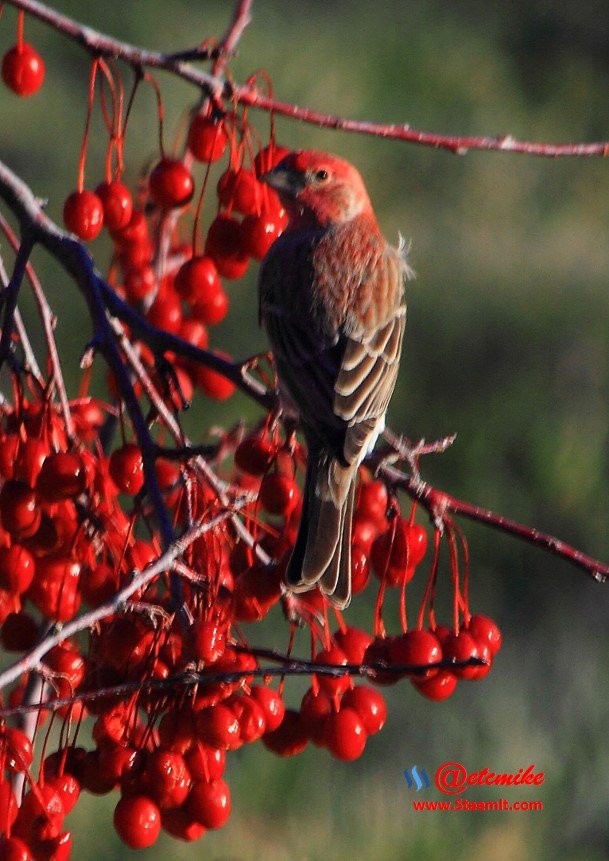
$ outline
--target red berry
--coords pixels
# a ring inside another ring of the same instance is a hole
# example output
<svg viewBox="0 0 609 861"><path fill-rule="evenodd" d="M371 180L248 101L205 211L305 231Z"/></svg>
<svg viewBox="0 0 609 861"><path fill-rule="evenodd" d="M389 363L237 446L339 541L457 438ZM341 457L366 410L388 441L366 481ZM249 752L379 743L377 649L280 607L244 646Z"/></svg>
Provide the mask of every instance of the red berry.
<svg viewBox="0 0 609 861"><path fill-rule="evenodd" d="M111 230L122 230L128 226L131 220L133 212L133 201L130 189L118 180L100 183L96 189L96 193L102 203L104 215L104 224Z"/></svg>
<svg viewBox="0 0 609 861"><path fill-rule="evenodd" d="M124 277L124 285L128 301L136 304L140 302L148 296L155 290L157 282L156 274L152 266L146 264L138 266L132 266L126 270Z"/></svg>
<svg viewBox="0 0 609 861"><path fill-rule="evenodd" d="M358 516L375 521L385 522L388 502L388 496L386 487L384 483L380 481L371 481L367 483L362 482L359 486L357 504L357 512Z"/></svg>
<svg viewBox="0 0 609 861"><path fill-rule="evenodd" d="M37 817L44 817L47 823L55 829L54 837L58 836L61 830L65 816L64 806L60 793L50 784L36 785L36 791L30 790L23 800L15 830L19 832L21 837L26 835L22 832L32 831ZM19 820L23 821L25 828L18 828Z"/></svg>
<svg viewBox="0 0 609 861"><path fill-rule="evenodd" d="M41 497L48 502L54 502L77 497L82 493L86 486L87 478L84 461L78 453L65 452L49 455L45 460L36 482L36 488Z"/></svg>
<svg viewBox="0 0 609 861"><path fill-rule="evenodd" d="M348 626L344 631L338 630L333 636L334 641L347 657L348 663L357 664L363 663L366 650L373 640L373 637L364 630L352 626Z"/></svg>
<svg viewBox="0 0 609 861"><path fill-rule="evenodd" d="M353 520L352 537L352 545L362 550L366 556L369 556L374 539L378 536L380 530L374 521L364 517L360 517L357 513Z"/></svg>
<svg viewBox="0 0 609 861"><path fill-rule="evenodd" d="M233 594L233 610L235 617L238 621L257 621L264 617L271 607L279 601L281 596L281 570L277 567L273 568L257 563L238 576Z"/></svg>
<svg viewBox="0 0 609 861"><path fill-rule="evenodd" d="M76 191L70 194L64 204L63 217L66 228L83 240L88 241L95 239L101 231L104 222L104 218L102 201L94 192L84 189L80 191Z"/></svg>
<svg viewBox="0 0 609 861"><path fill-rule="evenodd" d="M223 779L211 781L200 781L193 786L187 800L185 809L193 818L207 828L214 829L222 827L230 816L231 808L230 789Z"/></svg>
<svg viewBox="0 0 609 861"><path fill-rule="evenodd" d="M188 134L188 146L195 159L204 162L216 162L221 158L226 148L228 140L223 120L201 115L195 115L191 121Z"/></svg>
<svg viewBox="0 0 609 861"><path fill-rule="evenodd" d="M285 147L277 145L272 142L258 152L254 160L254 165L257 177L274 168L291 151Z"/></svg>
<svg viewBox="0 0 609 861"><path fill-rule="evenodd" d="M341 701L341 710L345 707L352 708L357 712L361 719L367 734L371 735L380 731L385 723L387 715L387 709L385 700L381 693L368 686L361 685L348 690Z"/></svg>
<svg viewBox="0 0 609 861"><path fill-rule="evenodd" d="M182 321L182 310L180 300L177 294L173 291L167 290L164 295L158 296L152 304L147 314L147 319L152 325L169 332L176 333L179 331Z"/></svg>
<svg viewBox="0 0 609 861"><path fill-rule="evenodd" d="M144 482L143 460L140 448L136 444L128 443L112 453L109 462L109 472L116 486L123 492L129 495L135 495L142 489Z"/></svg>
<svg viewBox="0 0 609 861"><path fill-rule="evenodd" d="M209 397L219 400L224 400L231 396L235 391L236 385L221 373L213 370L214 369L201 365L197 367L196 382L204 393ZM228 355L220 351L216 351L217 355L230 360Z"/></svg>
<svg viewBox="0 0 609 861"><path fill-rule="evenodd" d="M475 639L467 631L463 630L457 634L451 632L443 638L442 645L442 653L444 658L462 662L472 658L478 658L478 648ZM467 679L475 678L478 667L473 666L469 667L458 667L450 668L451 672L458 678Z"/></svg>
<svg viewBox="0 0 609 861"><path fill-rule="evenodd" d="M240 732L239 722L230 708L223 704L219 704L210 708L205 709L197 715L197 732L201 741L214 748L229 749L238 747L240 742L239 736Z"/></svg>
<svg viewBox="0 0 609 861"><path fill-rule="evenodd" d="M9 548L0 548L0 588L18 594L25 592L29 587L33 579L35 571L35 561L31 553L24 547L14 542Z"/></svg>
<svg viewBox="0 0 609 861"><path fill-rule="evenodd" d="M379 664L389 666L393 663L390 654L391 646L395 638L377 636L366 650L364 657L364 664L371 665ZM397 683L401 677L399 673L393 672L389 669L376 669L372 680L375 684L384 685L391 685Z"/></svg>
<svg viewBox="0 0 609 861"><path fill-rule="evenodd" d="M16 820L19 810L15 796L12 789L11 781L0 778L0 821L2 829L9 828Z"/></svg>
<svg viewBox="0 0 609 861"><path fill-rule="evenodd" d="M76 648L64 644L60 644L52 648L43 659L47 667L58 676L55 681L57 697L70 697L84 678L86 666L85 661Z"/></svg>
<svg viewBox="0 0 609 861"><path fill-rule="evenodd" d="M358 713L351 708L341 708L339 712L330 714L325 722L324 731L325 742L330 752L337 758L347 761L356 760L363 752L365 747L367 735L364 725Z"/></svg>
<svg viewBox="0 0 609 861"><path fill-rule="evenodd" d="M427 536L425 530L417 524L410 525L404 518L398 517L386 532L376 538L372 546L370 559L374 574L380 579L385 581L388 586L399 586L410 581L414 575L416 566L420 563L425 554L427 543Z"/></svg>
<svg viewBox="0 0 609 861"><path fill-rule="evenodd" d="M193 317L207 325L215 325L223 320L228 312L229 304L229 298L224 290L220 289L215 295L211 302L205 303L196 302L192 305L191 312Z"/></svg>
<svg viewBox="0 0 609 861"><path fill-rule="evenodd" d="M234 458L236 466L241 470L251 475L257 476L264 475L271 465L276 454L276 446L269 441L262 437L252 436L243 440L237 447Z"/></svg>
<svg viewBox="0 0 609 861"><path fill-rule="evenodd" d="M192 783L190 774L183 756L178 752L163 750L156 750L150 756L146 764L144 781L148 795L155 801L161 811L181 806L185 801L189 793Z"/></svg>
<svg viewBox="0 0 609 861"><path fill-rule="evenodd" d="M31 766L33 761L33 750L32 743L27 735L21 730L17 728L7 727L3 727L0 737L0 753L5 761L4 765L18 772L25 770Z"/></svg>
<svg viewBox="0 0 609 861"><path fill-rule="evenodd" d="M260 486L259 500L261 505L268 513L285 517L295 508L300 499L300 491L295 481L286 475L278 472L267 474L263 479Z"/></svg>
<svg viewBox="0 0 609 861"><path fill-rule="evenodd" d="M121 798L114 811L114 826L121 840L133 849L146 848L154 844L159 835L161 827L161 816L158 806L150 799L142 795L136 795Z"/></svg>
<svg viewBox="0 0 609 861"><path fill-rule="evenodd" d="M30 437L20 446L18 455L14 467L14 479L27 483L30 487L34 487L39 474L45 460L49 452L49 447L45 440L38 439L34 437Z"/></svg>
<svg viewBox="0 0 609 861"><path fill-rule="evenodd" d="M279 693L273 689L263 685L256 685L251 688L251 695L261 706L264 712L265 720L266 732L273 732L282 722L285 712L285 705Z"/></svg>
<svg viewBox="0 0 609 861"><path fill-rule="evenodd" d="M321 746L325 745L325 724L326 720L333 710L331 694L329 695L321 690L315 691L310 687L303 697L300 708L301 721L308 735L314 744Z"/></svg>
<svg viewBox="0 0 609 861"><path fill-rule="evenodd" d="M243 250L256 259L262 260L271 246L284 230L287 222L287 217L283 210L275 210L264 208L260 214L249 215L245 217L241 225Z"/></svg>
<svg viewBox="0 0 609 861"><path fill-rule="evenodd" d="M29 43L24 42L20 45L16 45L9 49L4 56L2 64L2 77L8 88L21 97L28 97L34 94L42 85L45 73L45 66L41 57Z"/></svg>
<svg viewBox="0 0 609 861"><path fill-rule="evenodd" d="M281 756L291 756L299 754L306 748L308 741L307 731L299 713L291 709L287 709L282 722L278 728L272 732L267 732L263 737L263 744L269 750Z"/></svg>
<svg viewBox="0 0 609 861"><path fill-rule="evenodd" d="M20 439L18 434L5 434L0 439L0 477L11 480L14 476L15 463L20 445Z"/></svg>
<svg viewBox="0 0 609 861"><path fill-rule="evenodd" d="M80 435L86 442L90 442L95 438L105 419L104 406L102 403L92 398L85 398L75 403L70 404L73 420Z"/></svg>
<svg viewBox="0 0 609 861"><path fill-rule="evenodd" d="M316 674L317 681L321 690L328 694L341 694L351 686L351 678L347 673L335 676L327 674ZM321 651L315 658L316 664L340 667L346 665L348 661L346 654L337 646L331 646L329 649Z"/></svg>
<svg viewBox="0 0 609 861"><path fill-rule="evenodd" d="M154 202L162 208L167 209L184 206L192 199L194 191L194 181L191 173L182 161L167 158L163 158L152 171L149 178L149 184L150 194Z"/></svg>
<svg viewBox="0 0 609 861"><path fill-rule="evenodd" d="M395 665L416 667L438 662L442 659L442 648L436 636L429 631L421 630L412 630L394 639L390 646L390 658ZM414 677L420 679L430 677L438 672L438 668L431 668L424 672L417 672Z"/></svg>
<svg viewBox="0 0 609 861"><path fill-rule="evenodd" d="M475 640L478 654L477 657L484 661L485 663L476 667L472 668L472 673L468 676L472 680L479 680L487 676L491 669L494 657L490 647L487 642L479 640Z"/></svg>
<svg viewBox="0 0 609 861"><path fill-rule="evenodd" d="M263 187L252 172L240 167L237 171L229 169L219 179L217 189L218 197L222 205L228 208L233 209L245 215L254 215L260 212L263 195Z"/></svg>
<svg viewBox="0 0 609 861"><path fill-rule="evenodd" d="M368 557L364 551L358 546L352 547L351 566L351 573L352 579L351 586L353 595L358 594L364 590L368 583L370 575L370 567Z"/></svg>
<svg viewBox="0 0 609 861"><path fill-rule="evenodd" d="M219 625L217 621L213 620L196 620L190 629L191 647L191 651L193 658L206 664L214 663L221 658L224 653L226 646L226 627Z"/></svg>
<svg viewBox="0 0 609 861"><path fill-rule="evenodd" d="M81 601L81 597L78 589L81 566L79 562L64 554L59 553L38 559L36 566L36 575L28 594L34 604L46 618L61 622L71 619L79 609Z"/></svg>
<svg viewBox="0 0 609 861"><path fill-rule="evenodd" d="M183 318L178 333L182 339L201 349L206 349L209 342L209 338L207 330L204 324L199 320L192 317Z"/></svg>
<svg viewBox="0 0 609 861"><path fill-rule="evenodd" d="M451 672L441 668L433 677L422 679L412 679L413 684L420 693L429 699L435 701L440 701L446 699L452 695L457 687L458 681L455 675Z"/></svg>
<svg viewBox="0 0 609 861"><path fill-rule="evenodd" d="M27 843L15 836L10 837L2 836L0 839L0 857L6 861L33 861L34 856L31 853Z"/></svg>
<svg viewBox="0 0 609 861"><path fill-rule="evenodd" d="M145 242L148 238L148 225L144 213L138 210L134 210L130 220L126 226L115 231L111 231L112 238L123 246L138 245Z"/></svg>
<svg viewBox="0 0 609 861"><path fill-rule="evenodd" d="M41 517L41 512L37 494L26 483L15 481L7 481L0 492L0 517L4 528L16 540L34 535L40 525Z"/></svg>
<svg viewBox="0 0 609 861"><path fill-rule="evenodd" d="M177 808L161 812L162 827L165 831L178 839L190 842L200 839L206 831L205 827L199 823L182 808Z"/></svg>
<svg viewBox="0 0 609 861"><path fill-rule="evenodd" d="M241 695L227 702L233 709L237 715L240 727L240 738L246 744L253 743L263 736L266 730L266 726L265 713L262 707L255 699L250 696Z"/></svg>
<svg viewBox="0 0 609 861"><path fill-rule="evenodd" d="M99 771L103 782L114 786L124 778L128 779L135 769L139 769L143 755L132 748L121 743L112 745L106 738L98 749L99 753L98 762ZM138 777L142 776L138 772Z"/></svg>
<svg viewBox="0 0 609 861"><path fill-rule="evenodd" d="M46 786L50 786L54 791L58 793L62 801L64 811L66 815L73 809L77 802L80 795L80 785L77 779L71 774L66 771L61 775L50 777L45 776L45 782Z"/></svg>
<svg viewBox="0 0 609 861"><path fill-rule="evenodd" d="M487 642L493 656L500 650L502 643L502 637L500 629L494 621L490 618L481 614L471 616L467 628L468 632L477 640Z"/></svg>
<svg viewBox="0 0 609 861"><path fill-rule="evenodd" d="M202 256L195 256L183 264L177 273L175 281L175 288L178 294L188 303L205 305L212 302L222 287L216 266L210 257Z"/></svg>
<svg viewBox="0 0 609 861"><path fill-rule="evenodd" d="M31 616L27 613L23 611L13 612L8 614L3 624L0 632L0 636L3 647L8 651L22 652L34 647L39 638L39 627Z"/></svg>
<svg viewBox="0 0 609 861"><path fill-rule="evenodd" d="M216 780L222 777L225 769L226 755L225 750L211 747L198 740L185 752L186 762L194 781L202 780L209 781Z"/></svg>
<svg viewBox="0 0 609 861"><path fill-rule="evenodd" d="M192 711L186 709L181 711L169 709L164 714L159 724L158 729L161 746L166 749L175 751L184 754L193 746L197 739L194 715Z"/></svg>
<svg viewBox="0 0 609 861"><path fill-rule="evenodd" d="M205 246L205 254L213 259L220 275L230 279L240 278L245 272L249 262L249 256L243 248L240 222L229 215L222 213L214 219L209 228Z"/></svg>

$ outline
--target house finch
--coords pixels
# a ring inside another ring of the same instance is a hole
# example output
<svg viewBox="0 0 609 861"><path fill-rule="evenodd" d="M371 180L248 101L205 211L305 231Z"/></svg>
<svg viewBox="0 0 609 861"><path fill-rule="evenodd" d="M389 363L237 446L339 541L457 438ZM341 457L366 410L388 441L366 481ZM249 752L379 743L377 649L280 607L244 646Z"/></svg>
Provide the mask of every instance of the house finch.
<svg viewBox="0 0 609 861"><path fill-rule="evenodd" d="M298 536L286 573L287 584L304 591L318 584L337 606L346 607L351 598L351 528L357 469L383 429L386 410L395 385L405 322L404 279L410 275L403 248L392 248L382 235L362 179L354 167L336 156L316 151L296 151L288 155L262 179L278 192L290 218L287 229L270 249L263 262L259 279L260 316L270 339L281 387L298 408L308 448L308 458L302 513Z"/></svg>

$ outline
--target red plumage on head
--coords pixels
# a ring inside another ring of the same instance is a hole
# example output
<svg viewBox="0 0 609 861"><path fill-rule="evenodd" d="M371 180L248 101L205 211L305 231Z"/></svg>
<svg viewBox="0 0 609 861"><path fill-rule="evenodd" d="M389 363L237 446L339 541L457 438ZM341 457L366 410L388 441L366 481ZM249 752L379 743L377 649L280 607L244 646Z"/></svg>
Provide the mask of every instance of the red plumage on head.
<svg viewBox="0 0 609 861"><path fill-rule="evenodd" d="M307 222L325 226L346 222L362 214L374 217L371 203L361 176L355 167L348 162L333 155L311 150L302 150L290 153L266 176L269 184L274 185L273 178L287 178L288 187L281 188L281 179L276 187L290 216L289 230Z"/></svg>

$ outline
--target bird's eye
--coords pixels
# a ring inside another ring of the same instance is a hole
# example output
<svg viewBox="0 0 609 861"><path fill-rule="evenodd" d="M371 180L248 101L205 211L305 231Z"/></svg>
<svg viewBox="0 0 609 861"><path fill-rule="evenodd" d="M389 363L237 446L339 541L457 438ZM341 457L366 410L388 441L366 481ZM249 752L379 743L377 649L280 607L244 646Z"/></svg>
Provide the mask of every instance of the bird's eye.
<svg viewBox="0 0 609 861"><path fill-rule="evenodd" d="M315 178L317 181L322 182L327 180L329 176L328 171L324 169L321 169L315 172Z"/></svg>

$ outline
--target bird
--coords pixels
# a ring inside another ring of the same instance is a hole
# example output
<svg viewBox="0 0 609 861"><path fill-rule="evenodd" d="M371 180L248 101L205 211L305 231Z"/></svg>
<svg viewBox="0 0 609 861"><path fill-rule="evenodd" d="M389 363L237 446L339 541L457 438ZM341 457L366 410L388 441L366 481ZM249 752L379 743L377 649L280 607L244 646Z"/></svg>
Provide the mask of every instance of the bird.
<svg viewBox="0 0 609 861"><path fill-rule="evenodd" d="M351 530L359 466L384 429L386 411L396 383L406 318L405 281L413 275L402 238L396 248L384 239L360 173L353 165L338 156L315 150L293 150L260 179L277 192L289 219L285 231L272 245L263 259L258 279L259 317L271 343L281 394L296 407L308 451L301 517L297 537L284 578L293 591L306 591L317 585L336 607L344 609L351 601Z"/></svg>

